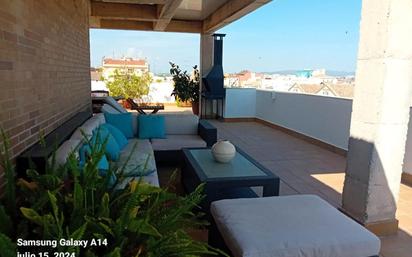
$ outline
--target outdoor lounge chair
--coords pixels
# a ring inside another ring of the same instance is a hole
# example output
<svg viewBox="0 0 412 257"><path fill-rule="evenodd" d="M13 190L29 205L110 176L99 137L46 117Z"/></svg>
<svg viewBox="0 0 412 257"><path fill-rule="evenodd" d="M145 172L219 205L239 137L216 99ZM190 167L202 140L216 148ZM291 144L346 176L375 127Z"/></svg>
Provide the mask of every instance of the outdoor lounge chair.
<svg viewBox="0 0 412 257"><path fill-rule="evenodd" d="M114 109L121 113L127 113L127 109L126 111L113 97L108 96L104 98L104 102L110 106Z"/></svg>
<svg viewBox="0 0 412 257"><path fill-rule="evenodd" d="M226 250L236 257L371 257L378 257L380 249L380 239L362 226L346 216L328 203L315 195L294 195L292 196L269 197L248 199L234 199L217 201L212 203L211 212L214 222L209 232L209 243L213 246Z"/></svg>
<svg viewBox="0 0 412 257"><path fill-rule="evenodd" d="M154 114L156 113L160 110L164 110L164 106L163 104L145 105L140 105L130 98L128 98L127 101L130 105L132 110L136 110L137 111L141 114L145 115L146 114L145 110L150 110L153 112L150 114Z"/></svg>

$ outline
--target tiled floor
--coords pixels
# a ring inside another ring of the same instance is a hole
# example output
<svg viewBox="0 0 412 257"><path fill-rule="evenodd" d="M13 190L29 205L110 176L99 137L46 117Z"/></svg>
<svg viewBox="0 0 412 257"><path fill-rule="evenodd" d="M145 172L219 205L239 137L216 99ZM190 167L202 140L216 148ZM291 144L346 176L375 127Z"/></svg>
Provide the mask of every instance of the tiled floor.
<svg viewBox="0 0 412 257"><path fill-rule="evenodd" d="M230 140L281 178L281 195L296 194L315 194L320 196L336 207L339 207L341 203L341 193L343 188L344 174L346 159L341 156L267 126L252 122L226 123L215 121L211 121L218 129L218 137ZM382 248L381 255L385 257L412 257L412 187L401 185L399 205L397 216L400 222L400 229L398 235L382 238Z"/></svg>

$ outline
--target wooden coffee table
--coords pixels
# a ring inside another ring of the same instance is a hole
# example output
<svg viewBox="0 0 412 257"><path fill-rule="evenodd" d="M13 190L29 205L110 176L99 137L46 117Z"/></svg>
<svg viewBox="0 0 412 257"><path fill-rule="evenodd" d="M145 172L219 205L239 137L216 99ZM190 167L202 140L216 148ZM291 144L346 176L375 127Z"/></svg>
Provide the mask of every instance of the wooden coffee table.
<svg viewBox="0 0 412 257"><path fill-rule="evenodd" d="M205 183L205 196L202 206L207 213L210 207L210 203L214 201L224 199L243 198L258 197L250 187L263 187L263 196L278 196L280 179L240 149L236 148L236 155L230 163L219 163L214 160L210 148L187 148L183 150L185 164L182 170L182 184L187 192L192 192L200 184Z"/></svg>

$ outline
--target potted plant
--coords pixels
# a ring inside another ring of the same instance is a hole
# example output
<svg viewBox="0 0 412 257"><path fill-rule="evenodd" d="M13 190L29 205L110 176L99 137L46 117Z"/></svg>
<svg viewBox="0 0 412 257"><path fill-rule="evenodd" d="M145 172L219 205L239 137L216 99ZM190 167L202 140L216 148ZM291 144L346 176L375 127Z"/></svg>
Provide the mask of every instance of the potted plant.
<svg viewBox="0 0 412 257"><path fill-rule="evenodd" d="M174 89L171 95L175 97L177 101L182 102L191 102L192 106L192 110L195 115L199 115L199 106L200 74L197 66L194 66L192 75L188 75L187 71L182 71L179 66L171 62L170 61L171 68L170 73L173 77Z"/></svg>

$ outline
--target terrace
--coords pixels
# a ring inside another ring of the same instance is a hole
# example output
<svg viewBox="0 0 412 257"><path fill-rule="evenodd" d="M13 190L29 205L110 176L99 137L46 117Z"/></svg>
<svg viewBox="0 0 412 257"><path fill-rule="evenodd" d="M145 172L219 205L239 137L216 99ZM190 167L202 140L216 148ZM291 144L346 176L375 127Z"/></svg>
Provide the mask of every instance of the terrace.
<svg viewBox="0 0 412 257"><path fill-rule="evenodd" d="M411 187L406 184L411 182L410 156L412 149L408 128L410 124L411 74L411 55L412 37L405 32L412 27L412 5L407 1L388 0L381 4L368 0L363 1L355 95L354 100L274 92L250 89L227 89L222 117L225 122L212 120L212 124L217 127L219 137L230 140L275 174L281 178L281 195L302 194L314 194L318 195L379 236L382 242L381 255L386 257L395 256L409 256L411 251L412 231ZM86 0L56 2L34 1L2 1L0 12L0 125L10 136L12 155L16 157L37 142L40 136L50 133L79 112L90 109L90 61L89 28L95 28L194 33L200 34L200 71L203 76L214 66L213 55L214 43L211 34L228 24L263 6L270 1L262 0L191 1L183 0L90 1ZM208 115L219 115L213 101L205 108ZM4 174L0 173L0 184L3 188Z"/></svg>

